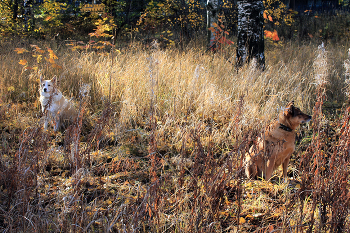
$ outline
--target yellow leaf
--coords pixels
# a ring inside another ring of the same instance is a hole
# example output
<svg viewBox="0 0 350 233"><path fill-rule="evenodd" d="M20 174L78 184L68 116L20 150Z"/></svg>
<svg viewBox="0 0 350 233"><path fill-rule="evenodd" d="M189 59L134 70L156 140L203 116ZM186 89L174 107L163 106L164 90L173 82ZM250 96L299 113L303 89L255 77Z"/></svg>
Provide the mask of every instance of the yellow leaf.
<svg viewBox="0 0 350 233"><path fill-rule="evenodd" d="M25 52L29 52L25 49L23 48L17 48L13 51L17 52L17 54L21 54Z"/></svg>
<svg viewBox="0 0 350 233"><path fill-rule="evenodd" d="M34 47L35 52L38 52L43 54L44 52L45 54L45 51L41 49L41 48L36 45L30 45L33 49Z"/></svg>
<svg viewBox="0 0 350 233"><path fill-rule="evenodd" d="M51 64L53 68L62 69L63 67L59 65L55 64L57 63L53 63Z"/></svg>
<svg viewBox="0 0 350 233"><path fill-rule="evenodd" d="M239 224L243 224L247 221L242 217L240 217L239 220Z"/></svg>
<svg viewBox="0 0 350 233"><path fill-rule="evenodd" d="M292 218L290 221L290 225L293 226L294 226L298 223L294 220Z"/></svg>
<svg viewBox="0 0 350 233"><path fill-rule="evenodd" d="M229 213L228 213L224 211L219 211L219 215L223 216L227 216L225 217L229 216Z"/></svg>
<svg viewBox="0 0 350 233"><path fill-rule="evenodd" d="M55 54L52 49L48 48L47 49L47 50L49 53L50 58L54 59L58 59L58 58Z"/></svg>
<svg viewBox="0 0 350 233"><path fill-rule="evenodd" d="M20 60L19 64L24 65L24 66L27 65L28 62L24 59L22 60Z"/></svg>
<svg viewBox="0 0 350 233"><path fill-rule="evenodd" d="M11 87L8 87L8 91L11 92L15 91L15 88L13 86L9 86Z"/></svg>
<svg viewBox="0 0 350 233"><path fill-rule="evenodd" d="M54 64L55 62L53 58L52 60L51 56L48 60L51 64Z"/></svg>

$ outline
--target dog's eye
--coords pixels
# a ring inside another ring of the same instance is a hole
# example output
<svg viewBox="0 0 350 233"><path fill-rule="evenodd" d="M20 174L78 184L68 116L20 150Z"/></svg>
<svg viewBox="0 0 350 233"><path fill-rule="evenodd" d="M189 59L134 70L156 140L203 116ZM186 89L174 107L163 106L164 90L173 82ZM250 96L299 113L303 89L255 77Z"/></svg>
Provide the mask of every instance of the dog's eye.
<svg viewBox="0 0 350 233"><path fill-rule="evenodd" d="M50 84L47 85L50 86Z"/></svg>

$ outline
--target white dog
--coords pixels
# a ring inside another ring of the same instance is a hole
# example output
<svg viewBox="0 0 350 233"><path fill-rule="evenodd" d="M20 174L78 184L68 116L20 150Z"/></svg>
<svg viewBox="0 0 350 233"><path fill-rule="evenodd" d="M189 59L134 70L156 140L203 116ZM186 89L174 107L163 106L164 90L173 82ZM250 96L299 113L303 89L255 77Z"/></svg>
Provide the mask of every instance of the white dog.
<svg viewBox="0 0 350 233"><path fill-rule="evenodd" d="M54 120L54 130L56 131L62 127L64 128L67 127L67 123L72 122L77 116L77 112L71 101L66 99L58 89L57 86L57 77L55 76L50 80L44 80L42 76L40 76L40 83L41 83L39 91L40 93L40 99L42 111L45 115L44 116L45 120L44 125L44 129L47 129L48 123L50 120Z"/></svg>

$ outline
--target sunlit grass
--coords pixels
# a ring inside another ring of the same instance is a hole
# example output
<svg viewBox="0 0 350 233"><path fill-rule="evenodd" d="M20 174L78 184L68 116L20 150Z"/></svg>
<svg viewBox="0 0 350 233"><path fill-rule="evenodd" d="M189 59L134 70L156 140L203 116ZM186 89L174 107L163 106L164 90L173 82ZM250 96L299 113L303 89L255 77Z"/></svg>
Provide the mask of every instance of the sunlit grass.
<svg viewBox="0 0 350 233"><path fill-rule="evenodd" d="M309 139L300 141L289 169L293 177L288 184L277 178L281 171L277 170L271 182L246 180L242 175L242 157L256 136L284 107L291 100L306 113L312 115L317 98L317 89L322 80L327 80L325 87L328 102L341 113L341 108L346 99L344 87L347 76L343 76L343 63L347 56L339 45L326 47L327 53L326 59L317 59L317 46L309 45L297 46L287 45L266 51L267 62L265 71L260 71L252 64L236 71L234 64L234 49L231 57L219 53L213 54L194 48L183 51L176 49L146 49L138 44L112 53L94 51L74 52L63 46L56 50L57 62L64 69L54 69L44 60L38 65L47 79L57 75L60 79L59 85L64 95L74 98L77 105L81 104L78 93L82 82L91 84L90 98L84 108L84 116L93 126L87 130L82 130L78 151L65 148L65 139L69 133L42 132L38 96L38 73L34 70L24 70L18 62L23 58L33 65L36 61L30 53L16 54L13 49L21 46L5 44L1 48L0 67L3 71L0 75L1 172L8 175L1 179L3 201L1 205L7 218L1 229L49 229L54 232L62 230L83 231L171 232L186 231L226 232L238 230L245 231L273 229L306 230L313 215L316 223L320 226L319 213L313 209L313 202L318 200L303 184L310 185L307 170L300 170L300 158L311 158L314 153L306 150L313 142L312 123L299 129L297 133ZM339 131L338 121L330 125L326 113L322 127L338 127L335 131L327 137L323 150L329 149L326 144L334 144ZM24 215L30 222L16 221L18 215ZM40 142L31 139L31 135L39 135ZM9 174L13 174L17 183L11 183ZM48 45L38 45L43 48Z"/></svg>

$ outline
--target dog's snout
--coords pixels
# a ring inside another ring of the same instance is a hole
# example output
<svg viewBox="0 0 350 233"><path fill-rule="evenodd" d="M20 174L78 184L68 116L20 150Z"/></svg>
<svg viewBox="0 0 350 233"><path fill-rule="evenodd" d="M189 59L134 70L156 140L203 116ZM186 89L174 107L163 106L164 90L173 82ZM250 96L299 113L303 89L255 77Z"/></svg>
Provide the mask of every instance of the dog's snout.
<svg viewBox="0 0 350 233"><path fill-rule="evenodd" d="M303 122L304 123L310 122L309 121L313 118L311 116L307 115L307 116Z"/></svg>
<svg viewBox="0 0 350 233"><path fill-rule="evenodd" d="M47 92L47 88L44 88L43 91L46 92Z"/></svg>

